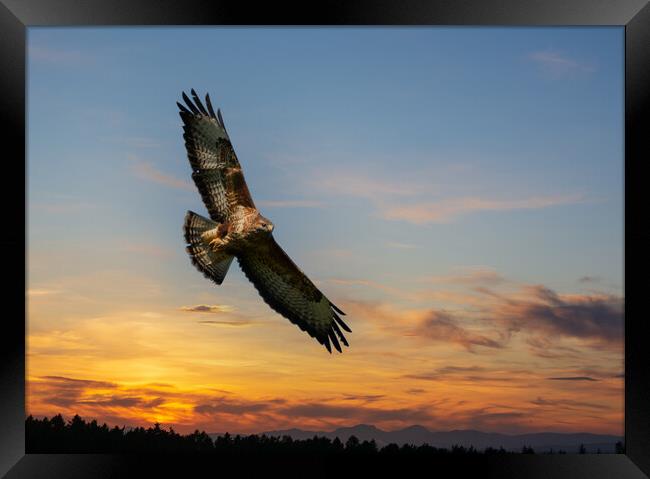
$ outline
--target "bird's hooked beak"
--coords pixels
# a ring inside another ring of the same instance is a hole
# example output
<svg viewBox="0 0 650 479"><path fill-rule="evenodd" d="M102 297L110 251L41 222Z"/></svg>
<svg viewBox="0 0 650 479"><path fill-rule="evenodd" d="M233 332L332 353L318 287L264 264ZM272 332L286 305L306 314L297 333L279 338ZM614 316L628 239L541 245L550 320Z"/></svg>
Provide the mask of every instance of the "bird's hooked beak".
<svg viewBox="0 0 650 479"><path fill-rule="evenodd" d="M274 225L269 221L263 221L258 225L258 229L271 233L273 231L274 227Z"/></svg>

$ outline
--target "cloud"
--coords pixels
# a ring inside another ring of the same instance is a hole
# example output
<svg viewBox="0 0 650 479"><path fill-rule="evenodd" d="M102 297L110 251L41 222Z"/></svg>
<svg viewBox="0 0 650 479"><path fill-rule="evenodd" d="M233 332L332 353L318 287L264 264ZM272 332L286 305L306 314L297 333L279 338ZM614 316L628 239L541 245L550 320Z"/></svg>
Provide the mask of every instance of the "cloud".
<svg viewBox="0 0 650 479"><path fill-rule="evenodd" d="M28 59L43 63L48 63L62 65L84 65L92 63L92 57L86 55L77 50L68 50L58 49L37 45L30 45L28 48Z"/></svg>
<svg viewBox="0 0 650 479"><path fill-rule="evenodd" d="M568 374L572 374L573 377L582 377L587 376L593 378L597 378L597 380L602 380L614 378L624 378L624 373L620 371L619 367L618 367L604 369L596 367L592 367L582 368L572 371L572 373L566 373Z"/></svg>
<svg viewBox="0 0 650 479"><path fill-rule="evenodd" d="M423 372L407 374L402 377L407 378L428 381L439 381L446 384L459 383L467 383L474 384L490 382L491 383L498 383L500 388L509 385L516 387L524 382L528 382L531 378L535 377L531 371L519 369L493 369L480 366L447 366L440 368Z"/></svg>
<svg viewBox="0 0 650 479"><path fill-rule="evenodd" d="M417 395L422 394L428 392L424 389L420 388L411 388L406 390L406 391L408 394L412 394Z"/></svg>
<svg viewBox="0 0 650 479"><path fill-rule="evenodd" d="M415 185L409 181L400 182L393 179L389 181L370 177L366 175L356 174L348 171L343 174L338 170L334 174L330 174L322 172L316 173L313 183L313 187L326 191L330 194L335 196L342 195L373 200L379 200L387 196L391 196L406 197L427 191L422 185Z"/></svg>
<svg viewBox="0 0 650 479"><path fill-rule="evenodd" d="M71 214L80 212L95 208L97 207L95 203L84 201L57 201L53 202L44 203L38 202L29 202L29 208L30 208L50 214Z"/></svg>
<svg viewBox="0 0 650 479"><path fill-rule="evenodd" d="M245 423L258 432L274 425L305 424L301 419L316 419L322 424L334 418L345 424L362 422L401 421L407 423L430 421L431 416L425 408L394 408L368 407L362 403L377 402L385 398L384 394L366 395L345 394L341 399L344 403L333 403L328 400L304 401L300 399L290 402L286 399L275 397L256 399L221 395L217 396L200 393L186 393L168 385L126 386L108 382L49 376L31 379L30 393L35 394L40 404L49 406L48 414L52 414L51 406L68 414L78 413L83 416L92 417L102 420L111 419L116 423L141 423L146 421L173 422L189 429L200 423L213 430L217 427L233 431ZM349 403L354 401L362 401L359 405ZM30 406L30 413L37 412ZM159 420L168 417L167 421Z"/></svg>
<svg viewBox="0 0 650 479"><path fill-rule="evenodd" d="M359 317L392 334L461 346L472 353L508 347L514 334L522 337L514 346L528 345L530 352L536 356L551 359L571 357L577 359L584 355L586 348L605 349L621 351L623 334L623 297L599 293L589 294L559 294L545 286L515 283L489 269L480 268L453 275L428 277L416 280L420 283L424 282L457 284L468 287L465 291L452 291L438 289L414 289L410 287L394 287L367 280L332 278L328 282L341 285L366 287L383 293L383 299L373 302L347 300L346 307L352 315ZM447 308L429 307L405 310L394 306L385 298L390 297L410 302L425 302L448 303Z"/></svg>
<svg viewBox="0 0 650 479"><path fill-rule="evenodd" d="M210 313L228 313L232 312L236 309L229 305L215 305L199 304L201 305L187 306L183 306L178 309L181 311L187 312Z"/></svg>
<svg viewBox="0 0 650 479"><path fill-rule="evenodd" d="M313 250L312 253L314 256L324 257L328 259L332 258L341 259L351 258L354 254L352 250L340 248L329 248L327 249L323 249Z"/></svg>
<svg viewBox="0 0 650 479"><path fill-rule="evenodd" d="M578 282L583 283L596 283L600 282L600 278L595 276L584 276L580 278L579 277Z"/></svg>
<svg viewBox="0 0 650 479"><path fill-rule="evenodd" d="M261 207L274 208L322 208L326 204L320 201L302 200L278 200L276 201L260 201L259 203Z"/></svg>
<svg viewBox="0 0 650 479"><path fill-rule="evenodd" d="M112 390L116 389L117 385L110 382L77 379L61 376L42 376L37 382L32 384L32 388L29 392L43 398L49 404L66 408L71 407L79 403L87 390Z"/></svg>
<svg viewBox="0 0 650 479"><path fill-rule="evenodd" d="M227 326L245 326L249 325L253 323L254 322L246 320L230 321L222 321L206 320L204 321L198 321L198 323L202 324L213 325L222 326L220 325Z"/></svg>
<svg viewBox="0 0 650 479"><path fill-rule="evenodd" d="M223 326L238 327L247 326L256 322L246 317L246 316L235 313L235 307L228 305L215 305L199 304L201 305L187 306L183 306L179 308L179 311L203 314L214 314L219 315L226 314L229 319L209 320L202 320L196 321L200 324L211 326Z"/></svg>
<svg viewBox="0 0 650 479"><path fill-rule="evenodd" d="M27 296L30 297L36 297L49 296L57 294L59 294L62 292L60 290L40 288L29 288L27 291Z"/></svg>
<svg viewBox="0 0 650 479"><path fill-rule="evenodd" d="M270 405L265 402L261 402L236 400L225 398L215 398L211 403L197 405L194 409L195 412L205 415L224 414L236 415L259 412L269 409Z"/></svg>
<svg viewBox="0 0 650 479"><path fill-rule="evenodd" d="M479 366L446 366L437 370L438 373L446 375L452 373L480 372L486 370L486 368Z"/></svg>
<svg viewBox="0 0 650 479"><path fill-rule="evenodd" d="M387 396L383 394L371 395L363 395L345 394L342 399L348 401L359 401L372 402L377 401L386 397Z"/></svg>
<svg viewBox="0 0 650 479"><path fill-rule="evenodd" d="M545 379L559 381L557 380L564 381L597 381L596 379L586 376L576 376L572 377L549 377Z"/></svg>
<svg viewBox="0 0 650 479"><path fill-rule="evenodd" d="M135 407L146 408L151 408L159 406L165 403L165 399L160 397L149 400L144 400L143 398L131 396L114 395L110 395L105 397L99 396L92 399L79 400L76 404L83 405L88 405L102 407L112 407L131 408Z"/></svg>
<svg viewBox="0 0 650 479"><path fill-rule="evenodd" d="M157 139L145 137L130 137L124 138L121 142L126 145L133 148L158 148L161 146L161 142Z"/></svg>
<svg viewBox="0 0 650 479"><path fill-rule="evenodd" d="M111 136L109 137L102 137L101 140L112 144L116 144L124 146L135 149L146 149L159 148L163 145L163 141L159 139L155 138L147 137L119 137Z"/></svg>
<svg viewBox="0 0 650 479"><path fill-rule="evenodd" d="M555 206L576 203L582 201L582 197L578 195L533 197L525 199L505 200L488 199L476 197L465 197L445 199L435 202L430 202L393 206L386 206L381 209L380 214L384 219L404 221L419 225L434 223L447 223L460 216L483 211L504 211L534 209L540 209Z"/></svg>
<svg viewBox="0 0 650 479"><path fill-rule="evenodd" d="M501 275L492 269L483 267L475 267L471 268L463 268L464 271L452 274L437 276L430 276L422 279L422 281L438 284L451 284L472 285L483 284L496 285L506 282L506 279Z"/></svg>
<svg viewBox="0 0 650 479"><path fill-rule="evenodd" d="M473 196L456 196L440 198L443 188L449 191L449 185L433 187L430 183L425 183L419 178L398 178L393 174L388 180L348 171L343 174L338 170L333 172L325 171L312 172L313 179L308 180L311 190L316 190L335 197L346 196L368 200L375 208L376 216L391 221L404 221L418 225L437 223L447 223L459 217L478 212L540 209L585 201L582 195L574 194L538 196L504 199ZM454 191L460 190L455 186ZM430 199L435 195L435 200Z"/></svg>
<svg viewBox="0 0 650 479"><path fill-rule="evenodd" d="M42 376L28 379L29 414L39 415L52 414L59 412L95 418L99 421L111 421L115 424L129 423L133 424L152 423L164 419L176 418L181 424L190 417L183 412L204 397L193 393L184 393L167 384L152 383L141 385L126 385L105 381L99 381L59 376Z"/></svg>
<svg viewBox="0 0 650 479"><path fill-rule="evenodd" d="M58 376L29 377L28 386L28 414L39 416L61 413L71 416L75 414L118 425L148 425L159 422L182 432L190 432L197 428L212 432L256 432L294 427L306 429L330 429L362 423L371 424L384 429L393 429L419 424L434 430L473 428L503 432L539 430L540 424L552 427L558 424L556 414L558 410L567 410L572 418L588 417L596 410L617 411L617 406L605 397L595 402L583 392L583 396L551 397L537 389L537 399L530 399L531 375L525 377L522 371L496 371L477 365L449 365L436 370L441 374L464 379L468 373L498 373L503 381L495 386L501 391L514 381L521 395L510 403L493 403L488 400L457 400L444 396L418 396L420 402L400 403L402 394L345 394L335 397L324 398L314 394L304 397L293 395L285 399L272 395L265 397L245 397L246 391L239 394L214 388L183 390L168 384L153 383L137 384L123 384ZM411 396L423 395L428 390L412 387L405 392ZM583 430L585 423L577 420L572 431ZM592 432L599 424L588 424ZM478 383L471 381L473 389ZM545 422L537 421L546 416Z"/></svg>
<svg viewBox="0 0 650 479"><path fill-rule="evenodd" d="M319 402L306 402L308 403L288 406L280 409L279 412L289 417L326 419L344 419L348 421L353 416L355 422L374 423L386 421L403 421L407 423L415 423L429 422L434 418L426 408L412 407L414 408L379 408L362 406L346 405L337 405Z"/></svg>
<svg viewBox="0 0 650 479"><path fill-rule="evenodd" d="M529 55L529 59L536 63L544 72L556 78L579 72L590 73L595 71L595 67L591 65L573 59L559 52L551 50L533 52Z"/></svg>
<svg viewBox="0 0 650 479"><path fill-rule="evenodd" d="M167 258L171 256L171 251L165 248L150 242L142 243L138 243L130 241L123 241L121 247L121 251L129 253L135 253L139 255L144 255L159 258Z"/></svg>
<svg viewBox="0 0 650 479"><path fill-rule="evenodd" d="M41 379L47 380L63 389L82 389L90 387L113 388L117 385L111 382L90 380L72 378L61 376L42 376Z"/></svg>
<svg viewBox="0 0 650 479"><path fill-rule="evenodd" d="M402 289L385 285L371 280L336 278L329 278L327 281L333 284L348 286L360 286L375 290L381 291L383 293L406 299L411 299L414 297L411 293L403 291ZM373 314L377 312L372 306L359 302L355 302L354 305L360 309L362 314ZM369 307L372 311L367 311Z"/></svg>
<svg viewBox="0 0 650 479"><path fill-rule="evenodd" d="M505 342L514 334L524 335L524 342L530 346L530 351L537 356L551 359L572 357L576 359L584 354L584 347L621 351L623 336L623 309L624 299L620 296L604 294L560 294L542 285L522 285L518 290L504 294L483 286L474 286L473 291L484 296L483 300L467 302L476 306L478 311L464 313L469 316L493 327L501 342ZM563 339L580 341L579 345L574 343L562 344Z"/></svg>
<svg viewBox="0 0 650 479"><path fill-rule="evenodd" d="M539 396L536 400L532 400L531 403L540 406L561 407L566 407L569 409L582 408L586 408L604 410L608 410L612 407L605 405L590 402L578 401L571 399L545 399Z"/></svg>
<svg viewBox="0 0 650 479"><path fill-rule="evenodd" d="M387 247L399 249L415 249L418 247L415 245L406 243L394 242L387 242L386 245Z"/></svg>
<svg viewBox="0 0 650 479"><path fill-rule="evenodd" d="M149 162L144 161L133 155L129 155L129 159L131 160L131 164L129 168L133 175L140 179L147 181L152 182L173 188L192 191L194 189L189 181L177 178L173 176L162 172L158 170Z"/></svg>
<svg viewBox="0 0 650 479"><path fill-rule="evenodd" d="M531 285L522 289L525 295L522 299L496 296L500 299L497 305L493 307L489 314L495 321L503 325L511 332L525 331L539 334L544 337L555 336L576 338L593 342L597 345L608 345L620 349L623 338L623 298L612 295L560 295L548 288L541 285ZM495 293L484 289L484 293L493 295Z"/></svg>
<svg viewBox="0 0 650 479"><path fill-rule="evenodd" d="M504 345L502 340L491 338L484 335L472 332L460 325L458 319L448 312L432 310L415 331L415 334L432 340L458 344L472 352L476 346L480 346L490 348L502 348Z"/></svg>

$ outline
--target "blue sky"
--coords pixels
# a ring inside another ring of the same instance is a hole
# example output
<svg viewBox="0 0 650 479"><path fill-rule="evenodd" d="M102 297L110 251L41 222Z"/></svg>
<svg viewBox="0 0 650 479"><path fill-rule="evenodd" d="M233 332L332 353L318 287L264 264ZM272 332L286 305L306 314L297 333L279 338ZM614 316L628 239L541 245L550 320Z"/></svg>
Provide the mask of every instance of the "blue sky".
<svg viewBox="0 0 650 479"><path fill-rule="evenodd" d="M222 110L257 201L301 200L333 203L354 201L354 209L345 206L313 211L279 208L267 211L279 225L276 235L293 251L304 254L306 245L345 248L386 235L391 241L433 246L424 263L420 251L411 267L437 268L461 263L493 265L526 277L535 275L544 281L571 281L577 275L605 276L619 285L622 277L623 30L618 28L413 28L363 29L143 28L31 28L29 34L29 192L34 201L51 202L50 194L68 195L107 208L97 229L153 227L160 234L177 232L178 217L184 207L202 208L196 195L186 193L183 201L173 198L181 193L135 187L138 178L123 178L131 157L135 157L178 179L189 178L174 105L181 90L209 91ZM430 196L469 195L510 200L541 196L580 196L582 200L560 207L472 215L448 225L419 227L397 221L390 232L369 214L374 209L365 198L346 198L297 186L303 173L320 168L335 176L350 167L357 174L407 185L415 180L430 186ZM147 209L126 208L115 197L129 198ZM165 234L162 241L172 248L176 237ZM295 226L307 222L296 242ZM376 256L389 253L372 244Z"/></svg>
<svg viewBox="0 0 650 479"><path fill-rule="evenodd" d="M432 304L403 292L471 272L486 272L520 285L540 285L565 295L623 295L623 28L35 28L28 29L28 270L30 286L41 293L80 287L76 297L34 312L32 326L47 331L46 319L76 317L91 311L110 311L116 302L150 308L152 299L170 308L201 302L237 303L246 314L266 314L266 308L236 266L232 268L224 286L218 290L194 270L184 250L181 226L186 209L206 213L191 180L176 104L182 91L209 92L214 105L220 107L256 204L276 225L274 236L301 268L335 300L391 301L393 306L427 309Z"/></svg>

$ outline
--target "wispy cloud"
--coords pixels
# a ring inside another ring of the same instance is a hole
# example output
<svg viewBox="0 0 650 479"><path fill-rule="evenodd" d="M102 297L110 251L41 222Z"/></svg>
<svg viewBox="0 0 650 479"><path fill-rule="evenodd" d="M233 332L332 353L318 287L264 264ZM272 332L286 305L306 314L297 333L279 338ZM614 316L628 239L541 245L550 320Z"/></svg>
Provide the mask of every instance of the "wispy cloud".
<svg viewBox="0 0 650 479"><path fill-rule="evenodd" d="M419 246L413 244L397 242L388 242L387 241L386 246L390 248L401 249L415 249Z"/></svg>
<svg viewBox="0 0 650 479"><path fill-rule="evenodd" d="M274 208L323 208L326 204L320 201L302 200L280 200L274 201L271 200L267 201L260 201L259 204L261 207Z"/></svg>
<svg viewBox="0 0 650 479"><path fill-rule="evenodd" d="M346 394L341 398L346 401L354 401L373 402L377 401L386 397L384 394L368 395Z"/></svg>
<svg viewBox="0 0 650 479"><path fill-rule="evenodd" d="M329 248L327 249L320 249L314 250L310 253L313 255L330 259L332 258L339 259L345 259L353 257L354 253L351 250L343 248Z"/></svg>
<svg viewBox="0 0 650 479"><path fill-rule="evenodd" d="M486 368L479 366L448 366L431 371L418 373L411 373L404 376L408 378L431 381L448 381L451 379L456 379L467 380L464 376L468 374L473 374L472 378L474 378L477 373L482 373L486 372ZM475 379L469 379L471 381Z"/></svg>
<svg viewBox="0 0 650 479"><path fill-rule="evenodd" d="M426 390L421 388L411 388L406 391L409 394L419 395L420 394L426 393Z"/></svg>
<svg viewBox="0 0 650 479"><path fill-rule="evenodd" d="M159 148L162 146L162 141L158 139L149 137L107 137L102 139L108 142L114 143L126 146L130 148L140 148L144 149Z"/></svg>
<svg viewBox="0 0 650 479"><path fill-rule="evenodd" d="M476 346L480 346L490 348L500 348L504 347L503 339L495 338L491 338L485 335L471 331L461 325L460 321L448 312L432 310L427 317L417 328L414 333L420 336L436 341L458 344L467 349L468 351L473 352Z"/></svg>
<svg viewBox="0 0 650 479"><path fill-rule="evenodd" d="M549 50L544 51L537 51L530 54L529 59L536 63L544 72L554 77L559 77L578 72L590 73L595 71L595 66L579 61L557 51Z"/></svg>
<svg viewBox="0 0 650 479"><path fill-rule="evenodd" d="M534 369L517 369L510 367L487 367L475 366L454 366L444 367L428 371L416 371L403 375L403 378L418 380L420 385L427 381L436 387L440 385L451 386L462 386L469 385L482 388L514 389L527 388L531 382L539 382L539 377ZM502 410L505 406L499 406ZM548 392L553 389L547 388Z"/></svg>
<svg viewBox="0 0 650 479"><path fill-rule="evenodd" d="M370 321L394 334L460 346L471 352L483 352L487 349L502 349L513 344L511 340L516 336L521 339L515 342L518 347L529 346L528 352L534 356L548 358L580 358L586 350L619 350L623 336L623 297L604 294L560 294L542 285L520 284L508 280L492 270L476 269L465 274L427 278L423 281L470 288L466 291L432 290L415 290L411 287L400 288L362 279L329 279L334 284L369 287L401 300L443 303L451 305L452 310L438 306L404 310L393 306L385 299L379 302L348 301L345 305L353 315ZM588 373L566 374L566 377L589 376Z"/></svg>
<svg viewBox="0 0 650 479"><path fill-rule="evenodd" d="M573 377L553 377L545 378L549 380L562 381L596 381L596 379L586 376L575 376Z"/></svg>
<svg viewBox="0 0 650 479"><path fill-rule="evenodd" d="M216 326L235 326L233 327L247 326L253 323L253 321L247 320L225 321L206 320L202 321L198 321L199 324L211 325Z"/></svg>
<svg viewBox="0 0 650 479"><path fill-rule="evenodd" d="M414 184L409 181L386 180L365 175L348 172L342 172L338 171L334 173L318 172L314 177L312 186L320 190L324 190L333 195L342 195L370 199L374 200L383 198L387 196L399 196L406 197L415 195L419 193L426 192L424 185Z"/></svg>
<svg viewBox="0 0 650 479"><path fill-rule="evenodd" d="M539 285L530 285L523 288L519 297L494 296L494 292L486 289L476 289L499 300L491 309L489 315L512 332L524 331L548 338L550 336L575 338L603 346L620 348L623 337L623 298L611 295L561 295L546 287Z"/></svg>
<svg viewBox="0 0 650 479"><path fill-rule="evenodd" d="M152 138L142 137L132 137L130 138L125 138L124 141L126 145L136 148L157 148L161 146L161 141Z"/></svg>
<svg viewBox="0 0 650 479"><path fill-rule="evenodd" d="M121 251L158 258L166 258L171 256L171 251L163 247L150 242L144 242L140 243L131 241L123 241L121 244Z"/></svg>
<svg viewBox="0 0 650 479"><path fill-rule="evenodd" d="M166 173L160 171L149 162L145 161L134 155L129 155L129 160L132 162L129 168L133 175L143 180L174 188L191 191L193 188L192 184L187 180L180 179Z"/></svg>
<svg viewBox="0 0 650 479"><path fill-rule="evenodd" d="M55 49L50 47L39 45L30 45L28 48L28 59L46 63L64 65L82 65L92 63L93 59L89 56L84 54L78 50L71 50Z"/></svg>
<svg viewBox="0 0 650 479"><path fill-rule="evenodd" d="M564 407L570 409L580 408L581 409L586 408L602 410L607 410L611 409L611 406L589 402L582 401L578 401L571 399L546 399L542 397L538 397L536 400L530 401L534 404L540 406L547 406L555 408L558 407Z"/></svg>
<svg viewBox="0 0 650 479"><path fill-rule="evenodd" d="M198 305L188 306L183 306L178 309L181 311L187 312L210 313L228 313L232 312L236 309L229 305L213 305L202 304Z"/></svg>
<svg viewBox="0 0 650 479"><path fill-rule="evenodd" d="M597 283L601 281L601 278L594 276L583 276L578 279L578 282L583 283Z"/></svg>
<svg viewBox="0 0 650 479"><path fill-rule="evenodd" d="M84 211L95 208L96 204L87 201L79 200L67 200L63 201L43 202L29 202L29 208L30 208L50 214L69 214Z"/></svg>
<svg viewBox="0 0 650 479"><path fill-rule="evenodd" d="M406 299L412 299L413 297L412 293L398 288L370 280L357 279L335 278L331 278L326 281L335 284L349 286L361 286L380 291L387 294ZM377 313L374 308L363 303L359 302L355 303L359 307L361 311L365 313L369 306L371 309L372 313Z"/></svg>
<svg viewBox="0 0 650 479"><path fill-rule="evenodd" d="M547 207L577 203L583 201L583 197L579 195L534 197L525 199L499 200L474 197L451 198L435 202L418 203L409 205L387 206L382 208L380 214L383 218L391 220L401 220L420 225L432 223L446 223L460 216L483 211L504 211L547 208Z"/></svg>
<svg viewBox="0 0 650 479"><path fill-rule="evenodd" d="M280 409L279 412L290 417L327 419L346 419L350 417L355 417L357 421L368 423L374 423L388 421L404 421L408 423L425 423L430 422L433 418L428 408L423 407L403 408L382 408L362 406L330 404L322 402L307 402L309 403L291 405Z"/></svg>
<svg viewBox="0 0 650 479"><path fill-rule="evenodd" d="M461 270L448 275L432 276L422 278L422 281L438 284L450 284L473 285L487 284L492 285L503 283L507 281L504 277L494 270L486 267L465 267L463 268L457 268Z"/></svg>
<svg viewBox="0 0 650 479"><path fill-rule="evenodd" d="M31 288L27 290L27 296L32 297L36 297L49 296L53 295L58 294L62 291L53 289L36 288Z"/></svg>
<svg viewBox="0 0 650 479"><path fill-rule="evenodd" d="M269 409L269 404L259 402L243 401L238 401L225 398L221 398L209 404L202 404L195 407L194 411L200 414L210 415L237 414L255 413Z"/></svg>
<svg viewBox="0 0 650 479"><path fill-rule="evenodd" d="M319 171L312 173L313 178L306 181L312 189L335 197L344 196L365 199L374 206L376 216L393 221L403 221L419 225L435 223L447 223L459 217L479 212L490 212L541 209L555 206L578 203L587 201L582 194L564 194L542 195L519 198L504 198L481 196L451 196L442 190L449 190L449 185L442 187L425 183L417 178L385 178L347 171L343 173L339 171L333 172ZM451 189L458 191L458 187Z"/></svg>

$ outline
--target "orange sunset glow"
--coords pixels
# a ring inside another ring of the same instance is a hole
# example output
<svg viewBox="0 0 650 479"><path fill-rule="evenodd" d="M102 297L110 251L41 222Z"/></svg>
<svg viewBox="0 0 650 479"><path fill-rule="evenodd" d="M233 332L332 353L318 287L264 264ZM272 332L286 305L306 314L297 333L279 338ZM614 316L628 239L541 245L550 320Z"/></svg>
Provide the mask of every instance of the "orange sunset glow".
<svg viewBox="0 0 650 479"><path fill-rule="evenodd" d="M545 320L544 314L561 314L566 307L586 312L591 308L620 309L620 298L590 295L561 295L537 286L512 284L489 271L481 270L446 278L425 278L412 288L388 292L379 284L352 286L348 280L323 282L332 291L374 289L397 302L348 300L342 303L351 318L355 318L354 345L339 357L332 357L304 338L303 333L258 303L259 315L242 315L234 306L209 305L146 308L108 311L84 317L82 304L95 309L82 291L67 297L63 285L58 291L29 290L29 307L32 320L28 339L29 413L50 416L53 411L97 418L112 424L146 425L157 421L184 430L255 432L299 426L321 430L358 423L372 423L387 430L419 423L433 429L469 428L515 432L548 430L602 432L621 432L623 403L620 334L574 337L560 324ZM77 327L39 330L38 325L52 323L63 303L81 318L69 318ZM103 293L125 294L130 285L107 282ZM441 307L401 308L398 302L404 298L413 303L437 304ZM462 322L456 318L459 305L473 309ZM247 289L243 279L228 289ZM507 299L500 295L504 290L512 290ZM433 292L426 287L432 282L438 285Z"/></svg>

